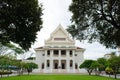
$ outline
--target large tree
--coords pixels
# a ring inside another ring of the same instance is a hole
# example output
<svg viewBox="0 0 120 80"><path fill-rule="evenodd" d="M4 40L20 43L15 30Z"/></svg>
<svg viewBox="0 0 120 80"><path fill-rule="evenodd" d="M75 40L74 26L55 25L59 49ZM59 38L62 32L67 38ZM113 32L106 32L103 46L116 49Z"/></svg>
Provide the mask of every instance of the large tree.
<svg viewBox="0 0 120 80"><path fill-rule="evenodd" d="M90 41L90 42L97 41L106 46L106 47L110 47L114 48L120 46L120 1L118 0L72 0L72 4L69 6L69 10L73 13L71 21L72 21L72 25L67 29L71 34L72 32L72 36L75 37L80 40L86 40L86 39Z"/></svg>
<svg viewBox="0 0 120 80"><path fill-rule="evenodd" d="M120 56L114 56L109 59L110 67L113 69L114 73L116 79L117 77L117 72L119 72L120 68Z"/></svg>
<svg viewBox="0 0 120 80"><path fill-rule="evenodd" d="M105 68L109 65L108 61L104 58L99 58L98 57L97 62L100 64L99 69L100 72L105 70Z"/></svg>
<svg viewBox="0 0 120 80"><path fill-rule="evenodd" d="M37 32L42 28L42 18L41 20L42 12L42 5L40 5L38 4L38 0L0 0L0 41L2 44L9 43L11 41L20 45L22 48L26 50L30 48L31 46L35 41Z"/></svg>
<svg viewBox="0 0 120 80"><path fill-rule="evenodd" d="M28 75L30 75L28 74L34 70L32 69L37 69L38 67L39 66L35 63L31 62L32 63L25 63L24 68L27 69Z"/></svg>
<svg viewBox="0 0 120 80"><path fill-rule="evenodd" d="M86 69L89 74L90 76L93 70L94 69L92 65L95 61L91 60L85 60L79 67L79 68L83 68Z"/></svg>

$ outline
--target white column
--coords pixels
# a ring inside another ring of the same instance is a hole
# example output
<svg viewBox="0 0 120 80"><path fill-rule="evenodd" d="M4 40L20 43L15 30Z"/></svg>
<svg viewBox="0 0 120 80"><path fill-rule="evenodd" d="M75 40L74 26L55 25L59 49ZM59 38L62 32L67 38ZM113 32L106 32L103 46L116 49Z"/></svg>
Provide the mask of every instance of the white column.
<svg viewBox="0 0 120 80"><path fill-rule="evenodd" d="M45 50L45 57L44 66L45 72L47 68L47 61L46 63L47 59L46 61L47 55L47 50Z"/></svg>
<svg viewBox="0 0 120 80"><path fill-rule="evenodd" d="M53 50L50 50L50 57L53 58Z"/></svg>
<svg viewBox="0 0 120 80"><path fill-rule="evenodd" d="M61 50L58 50L58 55L60 59L61 56Z"/></svg>
<svg viewBox="0 0 120 80"><path fill-rule="evenodd" d="M59 50L59 56L58 63L58 67L61 67L61 50Z"/></svg>
<svg viewBox="0 0 120 80"><path fill-rule="evenodd" d="M58 62L59 63L58 66L59 72L61 72L61 59L59 59Z"/></svg>
<svg viewBox="0 0 120 80"><path fill-rule="evenodd" d="M75 72L75 50L73 50L73 69Z"/></svg>
<svg viewBox="0 0 120 80"><path fill-rule="evenodd" d="M53 67L53 60L50 60L50 67L52 73Z"/></svg>
<svg viewBox="0 0 120 80"><path fill-rule="evenodd" d="M58 69L60 66L61 68L61 59L59 59Z"/></svg>
<svg viewBox="0 0 120 80"><path fill-rule="evenodd" d="M59 54L58 58L59 56L58 63L58 68L60 73L61 71L61 50L59 50Z"/></svg>
<svg viewBox="0 0 120 80"><path fill-rule="evenodd" d="M50 50L50 58L51 56L50 61L50 67L52 73L53 67L53 50Z"/></svg>
<svg viewBox="0 0 120 80"><path fill-rule="evenodd" d="M69 72L70 66L70 62L69 55L70 57L69 52L69 50L66 50L66 61L67 69L66 67L67 71L68 72Z"/></svg>

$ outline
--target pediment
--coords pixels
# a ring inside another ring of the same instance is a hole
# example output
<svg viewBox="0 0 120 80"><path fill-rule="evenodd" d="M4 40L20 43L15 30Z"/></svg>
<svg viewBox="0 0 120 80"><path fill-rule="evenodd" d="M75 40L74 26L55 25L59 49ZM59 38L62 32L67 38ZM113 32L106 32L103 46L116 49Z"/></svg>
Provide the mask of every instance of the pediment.
<svg viewBox="0 0 120 80"><path fill-rule="evenodd" d="M74 43L74 40L71 38L69 33L60 25L58 25L58 26L51 34L49 39L45 41L45 43L49 42L47 43L54 42L67 42L71 43L69 42Z"/></svg>
<svg viewBox="0 0 120 80"><path fill-rule="evenodd" d="M54 31L51 35L51 36L55 38L56 37L67 37L67 33L61 28L58 28L58 29Z"/></svg>

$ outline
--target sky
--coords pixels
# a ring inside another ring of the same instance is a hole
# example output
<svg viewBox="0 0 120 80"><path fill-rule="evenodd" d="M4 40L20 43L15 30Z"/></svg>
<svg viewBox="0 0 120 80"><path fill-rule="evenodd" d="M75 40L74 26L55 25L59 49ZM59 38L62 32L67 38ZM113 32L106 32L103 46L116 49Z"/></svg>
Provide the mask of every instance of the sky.
<svg viewBox="0 0 120 80"><path fill-rule="evenodd" d="M38 32L37 38L35 43L32 47L32 48L36 48L42 46L44 46L44 40L48 39L49 38L51 33L55 30L58 25L60 24L66 29L71 23L70 18L71 20L72 13L68 11L70 10L68 10L70 3L71 5L71 0L39 0L39 3L42 3L43 7L43 17L42 15L43 23L43 27L40 32ZM111 49L107 49L103 46L97 42L95 42L91 44L87 43L87 41L80 42L76 40L76 46L78 46L82 48L86 49L84 53L84 58L87 59L96 59L104 56L105 54L110 53L118 50Z"/></svg>

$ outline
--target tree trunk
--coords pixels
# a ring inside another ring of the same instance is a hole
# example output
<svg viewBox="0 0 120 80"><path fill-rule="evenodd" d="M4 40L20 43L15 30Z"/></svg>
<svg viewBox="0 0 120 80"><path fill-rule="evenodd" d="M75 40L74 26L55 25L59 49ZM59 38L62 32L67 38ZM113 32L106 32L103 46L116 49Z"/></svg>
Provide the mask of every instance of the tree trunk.
<svg viewBox="0 0 120 80"><path fill-rule="evenodd" d="M97 77L98 73L97 69L95 69L95 70L95 74Z"/></svg>
<svg viewBox="0 0 120 80"><path fill-rule="evenodd" d="M89 74L90 76L92 71L91 70L87 70Z"/></svg>
<svg viewBox="0 0 120 80"><path fill-rule="evenodd" d="M115 75L114 73L115 77L115 79L117 79L117 75L115 71Z"/></svg>
<svg viewBox="0 0 120 80"><path fill-rule="evenodd" d="M87 72L89 73L90 76L91 74L91 72Z"/></svg>
<svg viewBox="0 0 120 80"><path fill-rule="evenodd" d="M30 73L31 72L28 72L28 76Z"/></svg>

